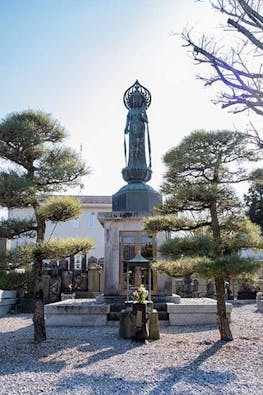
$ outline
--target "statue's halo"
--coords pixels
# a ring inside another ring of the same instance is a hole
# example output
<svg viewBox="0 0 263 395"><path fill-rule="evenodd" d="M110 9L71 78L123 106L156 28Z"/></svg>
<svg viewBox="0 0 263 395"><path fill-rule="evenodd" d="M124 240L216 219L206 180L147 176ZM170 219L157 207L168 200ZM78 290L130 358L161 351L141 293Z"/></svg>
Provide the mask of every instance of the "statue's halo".
<svg viewBox="0 0 263 395"><path fill-rule="evenodd" d="M131 101L132 97L139 94L141 96L142 102L142 109L145 110L150 106L151 102L151 95L148 89L143 86L136 80L134 84L126 90L124 94L123 99L124 104L127 109L131 109L132 108Z"/></svg>

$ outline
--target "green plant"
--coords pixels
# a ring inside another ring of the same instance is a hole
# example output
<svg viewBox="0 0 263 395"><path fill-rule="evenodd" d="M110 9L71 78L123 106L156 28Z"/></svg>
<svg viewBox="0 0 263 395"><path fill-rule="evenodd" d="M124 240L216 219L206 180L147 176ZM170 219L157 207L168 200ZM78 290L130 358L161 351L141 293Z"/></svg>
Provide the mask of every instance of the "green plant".
<svg viewBox="0 0 263 395"><path fill-rule="evenodd" d="M0 289L5 290L14 290L20 288L24 288L28 290L33 287L31 286L32 282L32 272L30 271L21 272L13 271L1 271L0 274Z"/></svg>
<svg viewBox="0 0 263 395"><path fill-rule="evenodd" d="M145 288L143 284L138 287L136 287L135 291L133 293L133 298L135 302L140 303L145 303L146 299L148 295L148 291Z"/></svg>

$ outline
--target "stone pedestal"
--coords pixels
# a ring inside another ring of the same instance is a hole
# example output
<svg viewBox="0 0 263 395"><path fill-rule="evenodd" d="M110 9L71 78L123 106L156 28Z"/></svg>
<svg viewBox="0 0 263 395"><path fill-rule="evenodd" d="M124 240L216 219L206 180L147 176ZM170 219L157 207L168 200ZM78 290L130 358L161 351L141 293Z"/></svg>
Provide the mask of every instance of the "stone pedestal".
<svg viewBox="0 0 263 395"><path fill-rule="evenodd" d="M6 315L15 304L16 302L16 291L14 290L10 291L4 290L0 290L0 317Z"/></svg>
<svg viewBox="0 0 263 395"><path fill-rule="evenodd" d="M143 223L142 225L143 214L139 216L135 213L130 212L124 213L110 212L112 213L102 213L99 217L100 222L104 225L104 238L105 244L104 251L104 296L115 296L119 295L120 285L120 238L120 231L139 231L143 230Z"/></svg>
<svg viewBox="0 0 263 395"><path fill-rule="evenodd" d="M76 327L101 326L107 326L107 315L110 310L110 305L99 305L87 299L82 299L76 300L72 299L46 305L45 306L45 312L46 322L47 326L72 326Z"/></svg>
<svg viewBox="0 0 263 395"><path fill-rule="evenodd" d="M112 196L113 211L121 211L125 212L130 211L147 212L152 214L154 207L160 204L162 200L161 195L150 186L142 182L138 182L136 183L130 183L121 188L117 193Z"/></svg>
<svg viewBox="0 0 263 395"><path fill-rule="evenodd" d="M126 309L121 311L119 331L120 338L131 339L137 341L156 340L160 339L160 329L159 325L158 312L154 309L152 309L152 305L151 301L146 303L132 303L126 305Z"/></svg>
<svg viewBox="0 0 263 395"><path fill-rule="evenodd" d="M104 295L97 298L97 303L111 303L112 298L120 297L123 299L124 295L121 295L120 288L121 275L120 274L120 232L143 231L143 221L145 217L149 216L149 213L137 212L109 212L105 213L99 213L98 218L104 227L104 239L105 243L104 250ZM177 295L175 300L172 291L172 278L164 274L157 273L157 287L158 295L162 296L162 301L167 301L176 302L179 297ZM159 245L163 240L163 235L160 234L160 241L158 234L157 243L157 251Z"/></svg>
<svg viewBox="0 0 263 395"><path fill-rule="evenodd" d="M169 314L169 325L173 326L194 325L198 325L217 324L217 305L215 300L207 298L190 298L188 299L181 299L181 304L167 303L167 311ZM226 302L226 309L227 317L230 322L232 309L233 308L232 304Z"/></svg>

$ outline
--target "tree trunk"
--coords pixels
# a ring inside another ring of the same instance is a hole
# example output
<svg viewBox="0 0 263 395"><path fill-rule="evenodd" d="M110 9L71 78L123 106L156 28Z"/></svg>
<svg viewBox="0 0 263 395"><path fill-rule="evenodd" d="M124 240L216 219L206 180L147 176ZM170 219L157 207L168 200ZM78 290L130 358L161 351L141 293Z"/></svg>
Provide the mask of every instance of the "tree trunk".
<svg viewBox="0 0 263 395"><path fill-rule="evenodd" d="M44 313L44 301L42 287L41 279L42 273L42 257L35 256L35 262L33 267L34 273L34 306L33 313L34 335L34 341L39 342L46 340L46 331ZM45 229L45 222L40 219L37 214L37 210L35 207L35 212L37 223L37 242L44 241Z"/></svg>
<svg viewBox="0 0 263 395"><path fill-rule="evenodd" d="M41 285L42 263L42 258L38 258L34 264L34 306L33 313L34 335L34 341L39 342L46 340L46 332L44 314L44 304L43 293Z"/></svg>
<svg viewBox="0 0 263 395"><path fill-rule="evenodd" d="M232 341L233 337L230 328L228 319L226 313L225 295L224 282L224 277L216 277L215 280L216 293L217 307L217 312L218 324L221 340L228 341ZM219 257L222 253L221 248L221 236L220 227L218 219L217 210L216 199L211 205L210 209L212 230L215 242L216 242L216 248L215 255Z"/></svg>
<svg viewBox="0 0 263 395"><path fill-rule="evenodd" d="M224 284L224 279L220 277L220 278L216 277L215 280L216 291L217 309L218 324L221 340L227 341L231 341L234 339L233 338L230 327L226 312L226 306L224 297L225 293Z"/></svg>

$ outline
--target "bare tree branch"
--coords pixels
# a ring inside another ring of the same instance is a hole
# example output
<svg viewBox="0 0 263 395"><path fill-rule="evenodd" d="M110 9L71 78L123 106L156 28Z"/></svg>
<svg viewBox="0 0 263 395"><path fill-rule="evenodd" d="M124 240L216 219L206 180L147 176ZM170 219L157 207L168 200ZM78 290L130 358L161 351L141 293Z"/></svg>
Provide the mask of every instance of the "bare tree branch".
<svg viewBox="0 0 263 395"><path fill-rule="evenodd" d="M211 2L213 8L229 17L226 23L231 29L241 34L240 41L233 42L227 53L227 47L219 48L215 40L208 39L204 34L200 39L199 44L192 39L192 33L185 31L181 34L184 42L183 46L191 48L191 52L194 60L199 64L206 64L211 66L214 72L211 76L202 75L198 75L197 78L203 81L205 86L210 86L222 83L224 88L218 95L217 99L212 101L216 104L221 104L222 108L230 108L232 112L236 114L242 112L251 110L258 115L263 115L263 82L262 63L260 63L263 47L263 18L262 14L263 10L263 4L262 0L216 0ZM225 33L229 35L230 31Z"/></svg>

